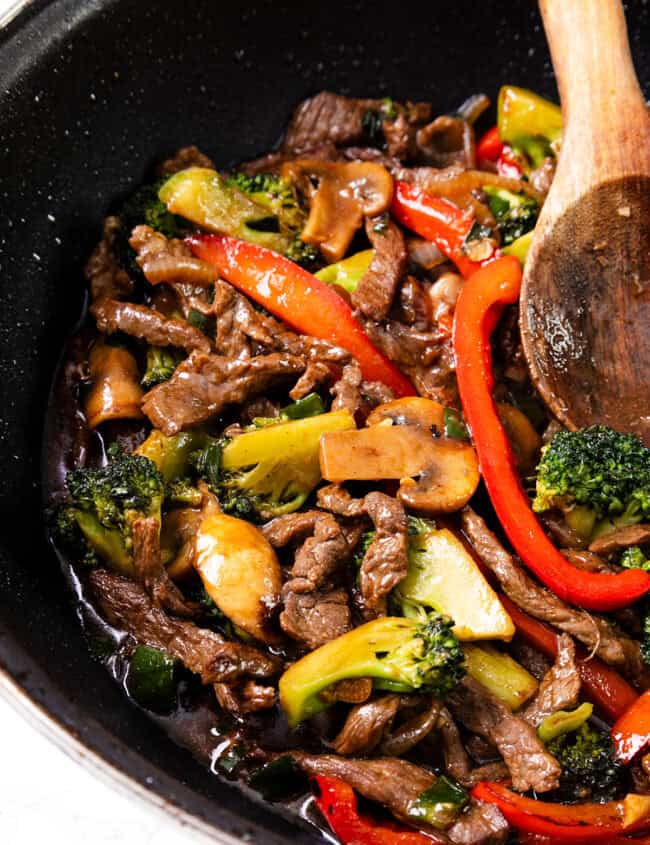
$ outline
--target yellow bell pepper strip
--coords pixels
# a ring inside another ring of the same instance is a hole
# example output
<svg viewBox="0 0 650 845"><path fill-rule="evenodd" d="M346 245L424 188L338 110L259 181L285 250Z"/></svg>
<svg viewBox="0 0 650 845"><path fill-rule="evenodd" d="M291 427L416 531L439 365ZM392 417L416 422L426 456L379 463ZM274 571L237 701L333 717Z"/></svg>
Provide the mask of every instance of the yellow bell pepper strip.
<svg viewBox="0 0 650 845"><path fill-rule="evenodd" d="M493 399L494 375L492 371L490 337L504 306L518 302L521 283L521 269L519 261L512 257L503 257L475 272L463 287L456 306L453 337L460 397L479 460L482 475L497 515L516 552L539 579L564 600L590 610L610 611L624 607L639 599L650 590L650 574L639 570L629 570L616 574L595 573L577 570L552 544L533 512L527 495L522 487L516 467L516 461Z"/></svg>
<svg viewBox="0 0 650 845"><path fill-rule="evenodd" d="M290 260L268 249L243 241L220 235L201 234L187 238L185 242L196 256L214 266L223 277L238 289L299 331L327 341L348 351L358 361L365 380L379 381L391 388L396 396L416 395L416 391L407 377L373 345L347 303L328 285Z"/></svg>
<svg viewBox="0 0 650 845"><path fill-rule="evenodd" d="M443 845L443 840L435 835L408 829L389 821L377 821L368 816L360 814L357 808L357 800L353 788L338 778L327 777L318 775L313 782L313 789L316 803L334 833L344 845Z"/></svg>
<svg viewBox="0 0 650 845"><path fill-rule="evenodd" d="M648 828L650 821L650 797L630 794L621 800L599 804L589 803L569 805L540 801L520 795L499 783L485 781L478 784L471 793L474 798L497 806L510 824L523 832L549 836L555 843L586 843L599 841L610 844L616 836Z"/></svg>
<svg viewBox="0 0 650 845"><path fill-rule="evenodd" d="M354 254L347 258L333 264L328 265L314 274L318 279L329 284L334 284L352 294L355 290L360 280L368 270L374 254L374 250L369 249Z"/></svg>
<svg viewBox="0 0 650 845"><path fill-rule="evenodd" d="M555 104L526 89L513 86L503 86L499 93L497 108L498 114L497 122L499 139L516 150L522 150L531 161L534 167L539 166L545 156L557 151L562 134L563 127L561 109Z"/></svg>
<svg viewBox="0 0 650 845"><path fill-rule="evenodd" d="M534 234L534 230L531 231L523 235L501 250L504 255L508 255L516 257L520 262L523 268Z"/></svg>
<svg viewBox="0 0 650 845"><path fill-rule="evenodd" d="M392 216L402 225L435 244L445 256L454 262L463 276L468 277L482 265L491 261L499 254L496 250L490 258L482 262L473 261L465 252L464 247L475 222L474 216L468 211L464 211L445 198L439 198L410 183L398 181L395 185L391 211Z"/></svg>

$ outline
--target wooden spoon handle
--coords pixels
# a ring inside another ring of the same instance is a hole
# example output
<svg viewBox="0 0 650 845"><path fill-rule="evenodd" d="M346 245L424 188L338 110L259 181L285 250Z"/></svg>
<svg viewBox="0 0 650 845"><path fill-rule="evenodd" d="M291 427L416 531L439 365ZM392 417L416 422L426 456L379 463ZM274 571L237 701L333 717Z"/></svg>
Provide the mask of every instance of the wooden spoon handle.
<svg viewBox="0 0 650 845"><path fill-rule="evenodd" d="M633 173L650 173L650 117L635 72L629 47L624 11L620 0L539 0L540 7L562 103L564 125L563 148L570 150L573 181L580 181L582 190L605 179Z"/></svg>

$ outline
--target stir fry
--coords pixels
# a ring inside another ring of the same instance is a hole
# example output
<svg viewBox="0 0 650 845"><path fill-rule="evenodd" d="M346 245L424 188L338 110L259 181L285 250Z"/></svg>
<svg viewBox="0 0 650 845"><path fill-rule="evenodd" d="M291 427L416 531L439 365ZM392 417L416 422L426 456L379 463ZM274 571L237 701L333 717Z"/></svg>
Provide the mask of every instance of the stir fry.
<svg viewBox="0 0 650 845"><path fill-rule="evenodd" d="M517 307L523 266L563 139L560 108L529 91L506 85L498 94L497 125L489 129L487 96L472 96L452 114L436 116L430 104L318 94L299 105L277 150L231 170L221 169L195 147L183 148L114 210L85 269L91 299L86 322L70 345L62 419L69 420L60 444L69 470L50 512L51 537L103 624L104 660L133 701L225 777L240 779L271 802L283 801L348 845L631 842L650 825L650 449L635 437L598 424L568 432L550 417L531 384L519 337Z"/></svg>

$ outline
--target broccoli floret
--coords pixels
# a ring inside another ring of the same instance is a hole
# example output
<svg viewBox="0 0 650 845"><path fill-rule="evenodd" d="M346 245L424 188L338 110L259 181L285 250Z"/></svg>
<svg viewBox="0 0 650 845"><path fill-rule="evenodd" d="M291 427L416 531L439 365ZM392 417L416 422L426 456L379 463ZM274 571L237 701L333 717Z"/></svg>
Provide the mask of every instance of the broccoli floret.
<svg viewBox="0 0 650 845"><path fill-rule="evenodd" d="M634 435L620 433L604 425L595 425L575 432L563 431L556 434L548 445L543 448L536 481L536 495L532 508L539 513L554 508L562 510L568 523L588 539L605 533L619 527L636 523L650 516L650 450Z"/></svg>
<svg viewBox="0 0 650 845"><path fill-rule="evenodd" d="M141 271L135 260L135 253L129 244L129 239L134 228L139 225L147 225L169 238L182 238L189 230L188 222L182 218L169 212L164 204L159 198L158 193L163 180L156 183L145 185L136 190L123 204L117 214L120 221L120 228L117 233L116 246L118 257L124 269L140 278L142 276Z"/></svg>
<svg viewBox="0 0 650 845"><path fill-rule="evenodd" d="M96 552L89 546L80 528L75 515L75 509L71 507L63 507L54 513L51 523L51 530L53 538L60 547L65 550L80 564L90 567L97 565L98 559Z"/></svg>
<svg viewBox="0 0 650 845"><path fill-rule="evenodd" d="M372 678L376 688L405 692L421 691L443 696L453 688L464 674L464 659L460 643L451 631L452 623L450 619L433 612L421 620L386 616L372 621L334 639L297 661L284 674L279 682L280 700L290 725L294 726L330 706L331 700L320 693L341 680L362 677Z"/></svg>
<svg viewBox="0 0 650 845"><path fill-rule="evenodd" d="M176 351L168 347L149 346L147 350L146 363L146 371L141 381L143 388L147 391L158 384L168 380L172 375L182 358Z"/></svg>
<svg viewBox="0 0 650 845"><path fill-rule="evenodd" d="M202 493L190 480L181 478L168 483L165 488L165 505L170 506L193 507L200 507L202 500Z"/></svg>
<svg viewBox="0 0 650 845"><path fill-rule="evenodd" d="M585 722L578 731L561 735L547 743L547 750L557 759L561 766L560 786L556 797L564 802L575 803L586 800L601 802L615 799L624 789L624 777L625 767L613 759L613 748L609 733L600 731Z"/></svg>
<svg viewBox="0 0 650 845"><path fill-rule="evenodd" d="M650 571L650 561L646 556L643 550L638 546L631 546L624 550L619 560L619 565L625 568L631 569L635 568Z"/></svg>
<svg viewBox="0 0 650 845"><path fill-rule="evenodd" d="M491 212L495 218L501 238L501 245L507 246L534 228L539 214L539 206L535 199L523 193L514 193L502 188L486 185L484 191L488 197L488 204Z"/></svg>
<svg viewBox="0 0 650 845"><path fill-rule="evenodd" d="M253 228L264 227L263 231L276 231L287 236L289 240L284 253L288 258L305 267L312 267L318 258L318 248L304 242L300 236L306 221L306 215L299 203L291 182L275 174L261 173L250 176L242 172L236 171L229 176L226 182L249 196L255 203L268 210L270 218L253 224Z"/></svg>
<svg viewBox="0 0 650 845"><path fill-rule="evenodd" d="M84 559L89 562L88 554L92 553L119 570L130 573L132 569L132 525L136 518L154 516L159 522L164 490L163 480L154 463L144 456L126 454L114 445L109 450L109 463L103 467L89 467L71 471L67 476L67 486L72 501L58 516L57 524L65 531L63 538L74 539L73 522L77 525L87 545L88 550Z"/></svg>

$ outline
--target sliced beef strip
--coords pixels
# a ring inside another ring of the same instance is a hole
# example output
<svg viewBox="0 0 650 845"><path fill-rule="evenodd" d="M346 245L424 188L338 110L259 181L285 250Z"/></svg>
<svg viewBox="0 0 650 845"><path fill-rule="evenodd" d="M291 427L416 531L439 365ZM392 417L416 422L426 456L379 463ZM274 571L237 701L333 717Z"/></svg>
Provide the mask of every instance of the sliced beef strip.
<svg viewBox="0 0 650 845"><path fill-rule="evenodd" d="M399 302L400 320L418 330L425 331L432 325L432 306L434 297L426 292L422 284L413 276L407 276L399 289Z"/></svg>
<svg viewBox="0 0 650 845"><path fill-rule="evenodd" d="M114 216L110 216L105 219L103 227L103 236L91 254L84 269L84 275L90 287L92 300L96 300L104 297L125 298L131 295L134 289L134 284L128 273L121 268L115 252L115 240L121 225L119 219Z"/></svg>
<svg viewBox="0 0 650 845"><path fill-rule="evenodd" d="M467 788L472 788L482 780L503 780L509 778L509 771L504 763L499 761L475 767L472 762L462 741L460 732L447 708L443 706L439 710L437 725L442 744L446 772Z"/></svg>
<svg viewBox="0 0 650 845"><path fill-rule="evenodd" d="M195 145L190 145L179 149L173 156L167 159L159 166L158 171L161 176L165 176L170 175L190 167L199 167L212 169L216 168L211 159L204 154Z"/></svg>
<svg viewBox="0 0 650 845"><path fill-rule="evenodd" d="M302 542L314 532L316 522L321 518L322 512L315 510L291 513L279 516L271 520L261 527L262 532L271 545L275 548L282 548L296 542Z"/></svg>
<svg viewBox="0 0 650 845"><path fill-rule="evenodd" d="M129 242L136 255L136 260L147 280L154 285L162 283L185 283L199 288L208 286L217 280L216 270L209 264L193 256L188 247L179 239L168 239L148 226L140 225L133 229Z"/></svg>
<svg viewBox="0 0 650 845"><path fill-rule="evenodd" d="M314 649L350 630L351 620L347 592L336 584L343 567L353 552L354 546L346 533L331 514L322 513L315 523L313 536L307 538L297 552L289 579L283 586L282 595L285 605L280 617L280 625L288 635Z"/></svg>
<svg viewBox="0 0 650 845"><path fill-rule="evenodd" d="M324 362L314 361L308 361L305 371L296 383L294 387L289 391L289 395L292 400L296 401L319 389L332 380L332 371L330 365Z"/></svg>
<svg viewBox="0 0 650 845"><path fill-rule="evenodd" d="M437 168L443 168L455 165L459 165L466 168L474 168L476 164L474 141L474 131L469 122L458 116L442 115L431 122L419 129L415 138L419 161Z"/></svg>
<svg viewBox="0 0 650 845"><path fill-rule="evenodd" d="M280 617L280 624L286 634L296 640L303 643L312 650L347 632L351 626L351 619L347 593L343 588L334 588L329 590L316 590L304 593L287 591L284 600L284 608Z"/></svg>
<svg viewBox="0 0 650 845"><path fill-rule="evenodd" d="M375 528L375 536L362 561L359 577L364 613L371 618L385 612L386 597L390 591L406 577L408 566L408 524L403 505L396 499L375 490L361 499L353 499L341 485L332 484L320 489L317 494L318 506L345 517L359 517L366 513Z"/></svg>
<svg viewBox="0 0 650 845"><path fill-rule="evenodd" d="M493 804L478 801L472 798L467 808L446 832L451 842L455 845L503 845L507 842L510 826L498 808Z"/></svg>
<svg viewBox="0 0 650 845"><path fill-rule="evenodd" d="M250 678L241 685L218 683L214 684L215 695L221 708L234 715L238 716L270 709L276 704L276 691L274 687L259 684Z"/></svg>
<svg viewBox="0 0 650 845"><path fill-rule="evenodd" d="M378 746L391 727L400 706L400 696L396 694L389 694L353 707L350 711L343 727L332 743L332 747L337 754L345 756L360 755L368 755Z"/></svg>
<svg viewBox="0 0 650 845"><path fill-rule="evenodd" d="M89 575L90 584L103 615L110 625L131 635L137 642L165 651L182 661L189 670L200 676L204 684L229 683L248 677L265 678L272 677L281 671L282 665L279 659L268 655L252 646L236 642L228 642L211 630L202 629L190 622L169 617L165 612L155 607L151 599L143 588L132 580L100 568Z"/></svg>
<svg viewBox="0 0 650 845"><path fill-rule="evenodd" d="M153 517L135 519L132 527L133 537L133 561L135 575L152 599L155 606L160 607L178 616L191 617L195 615L198 609L194 603L187 601L180 590L170 578L162 562L160 550L160 523Z"/></svg>
<svg viewBox="0 0 650 845"><path fill-rule="evenodd" d="M408 718L383 738L379 748L380 754L397 757L405 755L430 734L436 726L440 710L440 701L430 696L423 709ZM408 697L402 697L402 703L409 704Z"/></svg>
<svg viewBox="0 0 650 845"><path fill-rule="evenodd" d="M364 498L358 499L353 498L347 489L339 484L330 484L317 490L317 503L319 507L334 514L345 517L352 517L356 518L361 517L366 513Z"/></svg>
<svg viewBox="0 0 650 845"><path fill-rule="evenodd" d="M589 551L599 555L603 555L607 556L630 546L639 545L650 543L650 524L640 523L616 530L597 539L590 544Z"/></svg>
<svg viewBox="0 0 650 845"><path fill-rule="evenodd" d="M282 151L294 155L303 154L308 150L328 142L338 145L352 144L360 140L364 135L363 118L369 109L378 108L382 102L377 100L350 98L326 91L322 92L302 102L295 111L292 117L282 144Z"/></svg>
<svg viewBox="0 0 650 845"><path fill-rule="evenodd" d="M159 312L144 305L104 298L94 303L90 309L100 331L106 334L111 334L117 331L146 340L150 345L182 347L188 351L197 350L208 353L212 347L207 336L183 320L169 319Z"/></svg>
<svg viewBox="0 0 650 845"><path fill-rule="evenodd" d="M171 379L155 387L143 397L143 410L155 427L160 429L168 436L206 421L219 413L227 406L241 404L252 397L264 393L271 388L301 374L305 367L304 360L293 355L276 353L247 359L233 359L194 351L188 359L179 365Z"/></svg>
<svg viewBox="0 0 650 845"><path fill-rule="evenodd" d="M447 705L454 716L468 729L494 743L510 772L514 788L519 791L534 790L538 792L547 792L559 786L560 765L545 749L534 728L520 717L514 714L479 683L470 677L465 677L447 698Z"/></svg>
<svg viewBox="0 0 650 845"><path fill-rule="evenodd" d="M407 761L393 757L368 760L351 759L332 755L314 755L294 750L290 755L307 774L339 778L347 783L366 798L384 805L398 818L413 825L413 819L408 816L409 809L421 794L433 785L435 778L431 773Z"/></svg>
<svg viewBox="0 0 650 845"><path fill-rule="evenodd" d="M600 573L612 573L612 567L604 560L600 556L589 551L577 549L560 549L563 556L575 567L584 571Z"/></svg>
<svg viewBox="0 0 650 845"><path fill-rule="evenodd" d="M534 617L553 625L584 643L606 662L620 667L633 678L640 675L643 670L643 664L638 643L620 631L606 619L569 606L553 593L540 585L525 573L487 527L483 519L466 506L461 513L462 526L476 552L498 579L505 593L520 607Z"/></svg>
<svg viewBox="0 0 650 845"><path fill-rule="evenodd" d="M383 321L388 315L397 289L402 277L406 272L408 257L405 240L401 229L389 219L386 223L385 218L366 218L365 230L374 250L373 258L368 269L361 279L352 295L352 303L364 316L379 322Z"/></svg>
<svg viewBox="0 0 650 845"><path fill-rule="evenodd" d="M545 674L551 669L552 665L548 658L531 646L517 635L510 644L510 651L514 659L522 665L540 682Z"/></svg>
<svg viewBox="0 0 650 845"><path fill-rule="evenodd" d="M424 331L396 320L390 319L381 323L366 319L363 324L366 331L373 343L406 374L411 378L420 395L425 396L446 405L455 405L457 401L457 389L455 375L455 363L449 331L441 331L436 328L428 331Z"/></svg>
<svg viewBox="0 0 650 845"><path fill-rule="evenodd" d="M288 151L274 151L242 164L238 169L249 175L264 173L279 174L285 163L294 159L296 155ZM300 154L301 158L322 161L336 161L341 159L342 153L332 141L326 141L304 150Z"/></svg>
<svg viewBox="0 0 650 845"><path fill-rule="evenodd" d="M356 361L352 361L344 366L340 379L333 385L330 391L334 398L332 405L332 410L347 410L354 415L359 414L364 417L368 415L372 409L378 405L392 400L394 395L391 389L379 382L368 382L363 380L361 370Z"/></svg>
<svg viewBox="0 0 650 845"><path fill-rule="evenodd" d="M372 616L384 614L386 610L386 597L406 576L408 568L408 523L403 506L398 500L377 491L373 491L364 497L365 509L375 528L375 536L363 559L359 576L365 615Z"/></svg>
<svg viewBox="0 0 650 845"><path fill-rule="evenodd" d="M543 678L533 701L520 713L521 717L535 727L539 727L546 717L560 710L574 708L578 703L581 686L581 680L575 664L575 646L571 638L564 634L557 637L558 645L558 654L552 667Z"/></svg>

